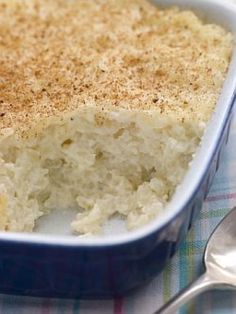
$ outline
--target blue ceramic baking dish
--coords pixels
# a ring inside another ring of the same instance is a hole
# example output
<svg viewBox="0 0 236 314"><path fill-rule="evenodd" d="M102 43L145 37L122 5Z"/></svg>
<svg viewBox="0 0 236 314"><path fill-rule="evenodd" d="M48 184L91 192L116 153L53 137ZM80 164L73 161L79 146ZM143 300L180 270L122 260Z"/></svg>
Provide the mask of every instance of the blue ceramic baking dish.
<svg viewBox="0 0 236 314"><path fill-rule="evenodd" d="M134 232L100 238L83 239L67 235L53 235L36 233L32 234L26 234L0 233L0 292L5 293L36 296L72 298L110 298L124 295L149 281L160 272L178 248L199 211L221 160L222 152L227 141L236 95L236 47L235 49L230 68L215 112L208 126L200 148L183 182L179 187L164 214L148 225ZM161 5L175 5L192 9L209 20L222 25L229 30L236 36L236 5L225 0L158 0L154 3ZM56 218L53 223L60 229Z"/></svg>

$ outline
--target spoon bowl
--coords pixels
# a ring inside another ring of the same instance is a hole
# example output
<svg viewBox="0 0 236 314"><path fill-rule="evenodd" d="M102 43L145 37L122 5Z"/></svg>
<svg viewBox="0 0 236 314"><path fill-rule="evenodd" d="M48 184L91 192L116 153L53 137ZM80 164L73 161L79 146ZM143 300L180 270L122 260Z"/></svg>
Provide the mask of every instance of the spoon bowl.
<svg viewBox="0 0 236 314"><path fill-rule="evenodd" d="M222 221L213 232L209 240L205 250L204 259L207 271L213 276L219 280L222 280L222 283L236 285L236 208L234 208Z"/></svg>
<svg viewBox="0 0 236 314"><path fill-rule="evenodd" d="M219 224L213 232L208 241L204 255L204 261L206 272L198 279L178 294L163 307L153 314L171 314L176 312L179 308L181 306L197 295L205 291L213 288L222 289L236 289L236 207L230 211L230 212Z"/></svg>

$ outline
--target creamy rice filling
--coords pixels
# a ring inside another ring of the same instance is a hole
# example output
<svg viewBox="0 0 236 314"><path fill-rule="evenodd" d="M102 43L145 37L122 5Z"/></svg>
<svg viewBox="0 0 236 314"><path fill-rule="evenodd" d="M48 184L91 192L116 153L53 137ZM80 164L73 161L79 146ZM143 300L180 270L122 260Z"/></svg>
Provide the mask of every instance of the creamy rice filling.
<svg viewBox="0 0 236 314"><path fill-rule="evenodd" d="M130 229L138 227L152 220L163 208L172 195L175 188L181 181L200 140L204 127L200 125L196 126L186 123L172 124L171 120L156 115L126 112L118 113L108 112L105 119L97 119L97 113L90 110L66 119L60 122L51 123L38 137L17 140L14 135L8 135L1 142L0 192L7 194L8 212L8 228L15 231L24 230L32 230L37 218L53 209L78 209L77 218L72 223L72 230L78 233L99 233L105 221L117 213L127 218L127 227Z"/></svg>

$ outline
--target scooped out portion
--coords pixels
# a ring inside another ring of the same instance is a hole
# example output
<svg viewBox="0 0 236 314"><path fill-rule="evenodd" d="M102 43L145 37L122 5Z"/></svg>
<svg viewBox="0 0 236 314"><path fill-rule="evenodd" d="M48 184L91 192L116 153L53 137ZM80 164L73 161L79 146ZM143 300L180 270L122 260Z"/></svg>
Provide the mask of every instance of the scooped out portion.
<svg viewBox="0 0 236 314"><path fill-rule="evenodd" d="M1 165L0 170L1 186L1 194L5 201L1 211L6 213L1 221L3 226L10 230L32 230L36 219L52 209L59 209L78 208L78 214L76 219L72 224L72 229L80 233L95 233L100 232L101 225L114 214L118 213L127 218L127 228L134 228L144 224L153 219L161 212L172 194L177 184L181 181L199 141L204 128L197 130L188 123L178 125L155 115L127 111L105 113L101 116L92 110L85 110L63 119L52 121L38 136L19 141L15 139L14 135L8 134L1 142Z"/></svg>
<svg viewBox="0 0 236 314"><path fill-rule="evenodd" d="M54 210L78 209L78 213L71 225L73 232L81 234L101 234L104 223L118 213L125 220L128 229L137 228L151 221L164 211L176 188L182 180L199 145L207 123L213 113L228 67L232 51L232 36L219 26L203 23L191 12L174 8L162 10L144 0L74 1L26 1L22 0L12 1L0 0L0 91L0 229L8 231L33 231L37 218Z"/></svg>

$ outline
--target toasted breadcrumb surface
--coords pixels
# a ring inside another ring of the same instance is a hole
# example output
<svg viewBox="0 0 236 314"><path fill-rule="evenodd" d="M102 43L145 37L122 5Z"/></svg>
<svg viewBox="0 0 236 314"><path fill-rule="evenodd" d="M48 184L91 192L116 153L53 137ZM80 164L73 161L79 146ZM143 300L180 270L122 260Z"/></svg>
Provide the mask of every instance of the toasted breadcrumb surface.
<svg viewBox="0 0 236 314"><path fill-rule="evenodd" d="M0 128L16 127L18 131L29 129L35 122L46 117L59 116L64 113L79 110L84 106L96 106L100 110L142 110L150 113L154 110L165 115L173 115L180 119L197 119L201 121L208 121L214 107L227 69L232 47L232 36L220 27L212 24L205 24L190 11L181 11L177 8L162 10L144 0L66 0L29 0L0 0Z"/></svg>
<svg viewBox="0 0 236 314"><path fill-rule="evenodd" d="M71 225L73 232L86 235L101 233L105 223L115 215L124 220L128 229L140 227L162 213L185 174L201 140L207 123L213 113L229 65L233 44L232 35L219 26L202 22L192 11L182 11L177 8L161 9L144 0L13 0L0 0L0 230L13 231L33 231L39 217L53 210L67 210L71 208L78 212Z"/></svg>

